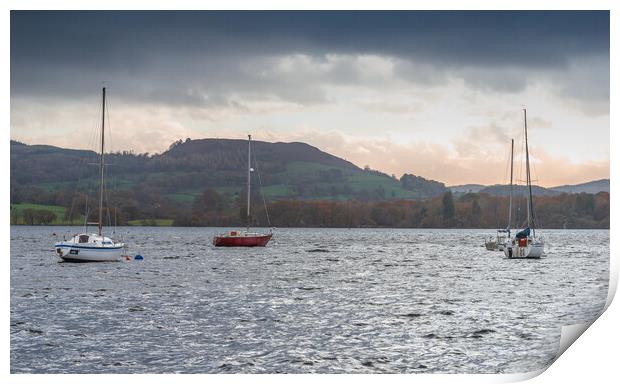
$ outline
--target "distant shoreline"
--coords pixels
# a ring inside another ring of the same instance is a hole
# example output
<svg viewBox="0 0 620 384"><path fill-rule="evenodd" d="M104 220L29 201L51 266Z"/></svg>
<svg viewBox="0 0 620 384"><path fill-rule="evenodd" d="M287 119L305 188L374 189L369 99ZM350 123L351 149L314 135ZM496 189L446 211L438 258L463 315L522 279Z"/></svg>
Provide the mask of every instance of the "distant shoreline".
<svg viewBox="0 0 620 384"><path fill-rule="evenodd" d="M345 229L409 229L432 230L486 230L495 232L499 228L469 227L387 227L375 226L353 227L329 227L307 226L290 226L286 227L282 226L280 227L271 227L277 229ZM163 225L120 225L114 228L132 228L138 227L147 228L235 228L244 227L243 225L235 226L185 226ZM55 224L41 224L37 225L17 224L10 224L11 227L73 227L80 228L85 226L83 225ZM609 230L609 227L593 228L557 228L550 227L546 228L537 228L536 231L555 230ZM251 228L271 228L267 226L254 226ZM518 230L518 228L513 228L513 230ZM103 227L106 228L113 228L115 227ZM96 226L88 226L92 227Z"/></svg>
<svg viewBox="0 0 620 384"><path fill-rule="evenodd" d="M508 224L509 198L502 196L492 196L484 193L455 196L449 191L430 199L420 200L399 199L372 201L349 200L345 201L321 200L276 200L261 204L259 199L254 203L250 222L268 226L296 228L439 228L472 229L503 228ZM142 209L132 200L118 200L119 209L104 210L103 222L107 226L119 225L161 227L244 227L247 222L244 201L230 201L225 195L213 190L207 190L190 205L170 202L158 209ZM533 197L536 210L533 227L537 228L572 229L610 229L609 213L610 195L606 191L595 194L567 194ZM79 207L75 200L67 198L63 205L51 205L21 202L11 204L10 224L43 225L64 225L83 226L87 219L82 213L87 207ZM513 204L512 227L521 227L526 221L525 198L520 198ZM91 210L87 221L96 223L99 219L97 213Z"/></svg>

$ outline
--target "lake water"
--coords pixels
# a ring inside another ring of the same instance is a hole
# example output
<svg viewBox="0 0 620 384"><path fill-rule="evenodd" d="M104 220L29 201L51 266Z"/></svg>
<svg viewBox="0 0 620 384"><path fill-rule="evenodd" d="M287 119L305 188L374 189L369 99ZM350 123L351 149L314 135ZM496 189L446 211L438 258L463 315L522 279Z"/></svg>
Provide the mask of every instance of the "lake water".
<svg viewBox="0 0 620 384"><path fill-rule="evenodd" d="M210 243L216 228L118 228L116 234L130 245L129 254L143 254L144 261L91 264L64 263L53 253L54 233L70 234L79 228L11 226L10 372L57 373L132 373L136 372L257 373L383 373L448 372L471 373L524 372L541 368L554 358L559 344L560 325L589 321L602 310L607 294L609 271L609 230L584 231L541 230L547 241L547 258L539 260L506 260L497 252L486 251L482 242L493 230L324 229L278 229L267 248L243 249L215 249Z"/></svg>

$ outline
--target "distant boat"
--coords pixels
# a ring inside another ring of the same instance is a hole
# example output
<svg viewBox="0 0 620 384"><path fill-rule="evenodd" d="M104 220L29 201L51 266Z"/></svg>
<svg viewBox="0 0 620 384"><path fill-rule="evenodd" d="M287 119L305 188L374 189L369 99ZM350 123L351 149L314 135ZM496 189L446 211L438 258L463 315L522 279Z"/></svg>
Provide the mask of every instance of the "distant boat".
<svg viewBox="0 0 620 384"><path fill-rule="evenodd" d="M485 248L490 251L503 251L505 243L508 237L507 238L506 231L508 230L502 229L498 229L496 236L491 236L485 240Z"/></svg>
<svg viewBox="0 0 620 384"><path fill-rule="evenodd" d="M213 246L238 247L243 247L266 246L272 237L273 234L271 229L269 233L264 233L250 232L250 210L251 200L250 196L251 182L251 173L253 170L251 167L251 135L248 135L248 158L247 181L247 226L245 231L240 230L230 231L228 233L217 235L213 238Z"/></svg>
<svg viewBox="0 0 620 384"><path fill-rule="evenodd" d="M55 249L58 256L65 261L74 262L90 262L119 261L121 257L125 244L120 242L115 242L111 239L103 235L103 203L105 175L104 169L105 165L104 160L105 140L104 136L105 122L106 90L103 86L102 93L102 125L101 132L100 169L99 204L99 216L97 224L98 226L98 233L81 233L74 236L69 240L55 243ZM86 225L91 224L86 221Z"/></svg>
<svg viewBox="0 0 620 384"><path fill-rule="evenodd" d="M526 179L528 191L527 200L527 217L526 228L516 233L514 239L509 238L504 246L504 253L507 258L515 259L516 258L540 258L544 256L544 242L542 238L537 238L535 229L536 225L532 195L529 155L527 128L527 113L524 107L524 127L525 143L526 165ZM510 206L512 206L512 192L510 195ZM508 230L510 231L511 222L510 221Z"/></svg>
<svg viewBox="0 0 620 384"><path fill-rule="evenodd" d="M512 218L511 219L512 207L513 177L513 167L514 145L514 139L511 139L510 174L510 187L509 191L510 195L509 202L509 207L508 224L506 228L502 228L498 229L495 238L491 237L485 241L485 246L487 250L492 251L504 251L504 246L506 242L510 237L510 230Z"/></svg>

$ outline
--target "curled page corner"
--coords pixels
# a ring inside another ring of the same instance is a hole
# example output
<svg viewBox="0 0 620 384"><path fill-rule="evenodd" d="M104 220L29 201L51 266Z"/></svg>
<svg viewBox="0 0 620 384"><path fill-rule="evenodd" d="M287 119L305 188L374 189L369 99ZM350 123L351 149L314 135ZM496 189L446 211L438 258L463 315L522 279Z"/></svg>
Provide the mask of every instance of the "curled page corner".
<svg viewBox="0 0 620 384"><path fill-rule="evenodd" d="M567 325L562 326L561 329L559 347L557 353L554 358L547 363L544 367L529 372L505 375L500 382L518 382L532 379L542 374L579 338L596 320L601 315L599 314L590 322Z"/></svg>
<svg viewBox="0 0 620 384"><path fill-rule="evenodd" d="M555 357L546 367L530 377L534 377L542 373L558 359L583 333L603 315L615 297L618 281L618 264L614 257L610 257L610 270L607 299L604 308L593 319L587 322L561 326L560 342L558 351Z"/></svg>
<svg viewBox="0 0 620 384"><path fill-rule="evenodd" d="M553 364L591 325L605 312L613 300L616 292L618 279L618 271L617 266L612 257L610 260L610 272L607 299L604 308L591 320L587 322L567 325L562 326L561 331L559 349L554 359L550 362L549 366Z"/></svg>
<svg viewBox="0 0 620 384"><path fill-rule="evenodd" d="M618 265L617 261L614 257L610 257L610 272L607 298L604 308L593 319L588 322L564 325L561 328L559 347L556 356L543 367L533 371L521 373L507 374L502 376L498 382L504 383L508 383L524 381L535 378L545 372L581 335L603 315L614 299L618 282Z"/></svg>
<svg viewBox="0 0 620 384"><path fill-rule="evenodd" d="M550 365L550 364L540 368L532 371L521 373L512 373L500 375L496 375L497 379L495 382L500 383L513 383L526 381L534 378L545 372Z"/></svg>
<svg viewBox="0 0 620 384"><path fill-rule="evenodd" d="M583 323L574 324L562 326L561 331L559 348L556 356L550 365L562 355L589 327L600 315L589 322Z"/></svg>

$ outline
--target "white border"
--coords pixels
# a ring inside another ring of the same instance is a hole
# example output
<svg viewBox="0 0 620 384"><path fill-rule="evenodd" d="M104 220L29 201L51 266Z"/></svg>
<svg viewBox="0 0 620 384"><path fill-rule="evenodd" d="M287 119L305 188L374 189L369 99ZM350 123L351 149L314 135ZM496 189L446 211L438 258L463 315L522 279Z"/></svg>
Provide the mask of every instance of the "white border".
<svg viewBox="0 0 620 384"><path fill-rule="evenodd" d="M364 0L350 3L323 0L290 2L284 1L230 1L204 2L179 0L172 2L158 0L142 3L134 1L97 1L85 2L61 0L52 3L45 1L8 1L2 17L3 37L1 41L3 52L9 52L10 36L10 9L49 9L52 4L54 9L370 9L434 9L438 10L493 9L507 10L518 9L544 10L549 9L590 9L611 10L611 69L611 106L610 127L615 126L618 101L618 79L612 68L617 68L618 44L616 38L618 30L617 1L591 0L587 2L538 0L506 1L460 1L456 0L412 2L385 0L380 2ZM533 382L581 382L598 378L608 383L618 377L617 358L619 335L620 316L617 304L610 307L574 345L570 348L542 375L535 378ZM2 336L3 344L2 354L5 367L3 375L4 382L24 382L43 381L82 382L86 379L92 382L110 381L109 375L9 375L10 364L9 333L10 312L9 239L9 188L6 182L1 192L5 203L1 206L3 229L2 234L6 251L2 270L4 315ZM372 380L442 382L448 379L464 382L503 382L524 379L536 373L520 375L371 375L321 375L318 379L332 381L351 380L366 382ZM308 375L256 375L252 376L244 375L186 375L172 379L188 382L202 382L206 379L219 382L240 381L265 382L314 381L318 376ZM609 305L614 294L618 276L618 242L615 238L618 213L614 200L611 206L611 271ZM4 64L2 107L5 125L10 128L10 61L5 57ZM615 130L610 129L611 190L617 190L619 155L614 152L612 143L619 143L620 135ZM111 379L118 381L160 382L169 380L170 376L154 375L116 375ZM4 180L9 180L9 149L10 131L7 127L2 144L2 176Z"/></svg>

